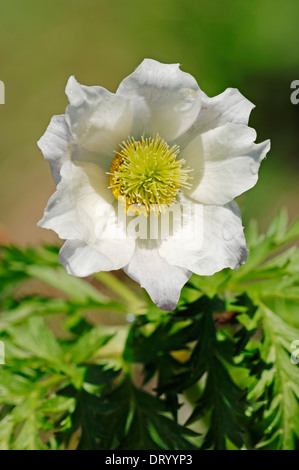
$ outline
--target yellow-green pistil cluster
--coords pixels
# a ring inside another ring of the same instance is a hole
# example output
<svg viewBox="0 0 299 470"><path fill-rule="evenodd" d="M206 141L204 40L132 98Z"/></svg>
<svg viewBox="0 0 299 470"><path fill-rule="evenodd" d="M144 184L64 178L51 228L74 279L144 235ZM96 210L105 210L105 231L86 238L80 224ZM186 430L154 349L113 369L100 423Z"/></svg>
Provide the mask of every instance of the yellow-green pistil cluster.
<svg viewBox="0 0 299 470"><path fill-rule="evenodd" d="M186 162L184 159L178 160L179 148L177 145L169 146L166 141L157 134L154 138L146 138L142 137L137 141L133 138L123 141L118 152L112 162L110 172L110 186L116 199L120 199L125 202L126 210L132 210L136 213L143 213L147 216L151 210L158 214L164 211L166 207L173 203L177 195L182 187L189 188L190 184L188 184L190 168L183 168Z"/></svg>

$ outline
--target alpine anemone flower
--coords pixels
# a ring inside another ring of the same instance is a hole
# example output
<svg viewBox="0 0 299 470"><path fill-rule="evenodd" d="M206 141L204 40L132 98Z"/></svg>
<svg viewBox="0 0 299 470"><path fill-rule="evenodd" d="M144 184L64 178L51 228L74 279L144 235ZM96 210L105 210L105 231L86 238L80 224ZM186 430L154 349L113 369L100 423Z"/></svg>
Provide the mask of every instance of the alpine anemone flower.
<svg viewBox="0 0 299 470"><path fill-rule="evenodd" d="M179 64L164 64L146 58L134 72L123 80L114 94L99 86L82 86L72 77L67 81L66 92L70 103L63 115L54 116L38 144L50 166L57 188L48 203L39 226L55 231L65 242L60 250L59 259L69 274L84 277L96 272L122 269L133 279L146 289L155 304L163 310L173 310L177 305L181 289L193 273L206 276L227 268L236 269L245 262L248 254L239 209L234 198L256 185L260 163L270 148L269 140L256 145L256 131L247 125L253 105L236 89L229 88L218 96L210 98L201 90L193 76L180 70Z"/></svg>

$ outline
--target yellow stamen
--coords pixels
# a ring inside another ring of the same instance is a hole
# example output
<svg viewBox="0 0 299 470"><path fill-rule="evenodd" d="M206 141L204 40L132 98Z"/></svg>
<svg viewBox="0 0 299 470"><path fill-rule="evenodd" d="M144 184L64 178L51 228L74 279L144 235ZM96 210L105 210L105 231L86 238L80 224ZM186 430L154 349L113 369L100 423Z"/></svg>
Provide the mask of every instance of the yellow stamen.
<svg viewBox="0 0 299 470"><path fill-rule="evenodd" d="M165 208L174 202L181 187L190 188L189 177L190 168L182 168L186 161L183 159L178 160L179 148L177 145L169 146L166 141L157 134L154 138L144 138L143 136L137 141L133 138L123 141L118 152L112 162L110 170L110 186L116 199L121 199L123 203L126 207L126 211L131 210L148 215L151 210L158 214L165 210Z"/></svg>

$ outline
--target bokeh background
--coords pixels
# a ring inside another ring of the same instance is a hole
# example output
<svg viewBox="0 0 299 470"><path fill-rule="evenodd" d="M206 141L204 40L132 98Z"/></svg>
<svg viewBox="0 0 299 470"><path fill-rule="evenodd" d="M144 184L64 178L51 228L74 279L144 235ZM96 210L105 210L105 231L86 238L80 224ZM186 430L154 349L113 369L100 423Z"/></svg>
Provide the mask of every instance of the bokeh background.
<svg viewBox="0 0 299 470"><path fill-rule="evenodd" d="M298 198L299 150L299 105L290 104L291 82L299 78L299 0L150 0L0 0L0 78L6 86L6 105L0 105L0 237L23 245L58 240L55 234L37 227L36 223L42 216L45 205L54 188L49 168L35 143L44 132L52 115L63 113L67 102L64 91L68 77L73 74L82 84L103 86L114 92L120 81L127 75L146 57L169 63L180 63L183 70L195 76L201 88L210 96L218 94L228 87L236 87L256 105L249 124L258 131L258 142L270 137L273 149L262 165L259 181L255 188L239 198L245 226L250 218L256 218L263 229L280 207L287 207L292 220L299 212Z"/></svg>

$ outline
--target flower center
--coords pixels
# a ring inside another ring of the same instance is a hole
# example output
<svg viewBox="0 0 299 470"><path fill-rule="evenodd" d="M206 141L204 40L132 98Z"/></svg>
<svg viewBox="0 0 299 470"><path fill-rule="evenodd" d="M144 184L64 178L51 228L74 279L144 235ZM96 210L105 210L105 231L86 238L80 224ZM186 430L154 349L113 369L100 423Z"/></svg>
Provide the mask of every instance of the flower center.
<svg viewBox="0 0 299 470"><path fill-rule="evenodd" d="M147 216L151 210L158 214L165 211L166 207L173 203L177 195L182 187L187 188L191 187L189 182L188 184L190 168L183 168L186 162L184 159L177 159L179 152L179 148L176 144L170 148L166 141L157 134L154 138L144 138L142 135L141 140L136 141L133 137L121 143L120 148L112 162L110 170L110 186L116 199L121 199L126 206L126 211L132 210L136 213L143 213Z"/></svg>

